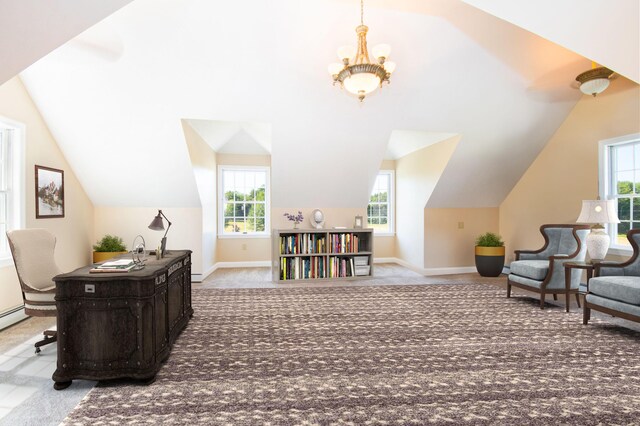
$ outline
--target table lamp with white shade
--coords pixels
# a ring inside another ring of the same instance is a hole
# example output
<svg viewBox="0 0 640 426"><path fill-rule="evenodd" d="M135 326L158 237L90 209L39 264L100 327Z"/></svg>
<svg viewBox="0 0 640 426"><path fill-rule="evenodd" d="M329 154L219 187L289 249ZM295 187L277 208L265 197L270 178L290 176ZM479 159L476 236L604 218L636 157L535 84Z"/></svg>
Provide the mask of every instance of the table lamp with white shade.
<svg viewBox="0 0 640 426"><path fill-rule="evenodd" d="M582 209L576 223L592 224L591 232L588 235L586 240L587 250L592 262L604 260L610 244L610 236L604 230L603 223L620 223L616 212L616 208L614 200L582 200Z"/></svg>

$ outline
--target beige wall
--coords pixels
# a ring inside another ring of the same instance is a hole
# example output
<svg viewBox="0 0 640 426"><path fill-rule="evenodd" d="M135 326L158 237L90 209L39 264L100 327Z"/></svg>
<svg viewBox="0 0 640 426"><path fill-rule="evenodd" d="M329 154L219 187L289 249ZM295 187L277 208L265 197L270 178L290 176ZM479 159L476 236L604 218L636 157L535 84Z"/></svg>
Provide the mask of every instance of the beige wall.
<svg viewBox="0 0 640 426"><path fill-rule="evenodd" d="M199 273L206 275L213 267L216 261L217 239L217 213L216 209L217 203L216 195L217 187L217 163L216 154L192 127L183 120L183 129L198 191L202 212L202 227L201 250L202 267Z"/></svg>
<svg viewBox="0 0 640 426"><path fill-rule="evenodd" d="M374 259L396 258L396 253L395 249L396 245L396 239L395 235L391 236L374 236Z"/></svg>
<svg viewBox="0 0 640 426"><path fill-rule="evenodd" d="M396 160L396 244L395 251L396 257L412 266L420 269L424 268L425 250L424 208L458 143L460 138L457 136L430 146Z"/></svg>
<svg viewBox="0 0 640 426"><path fill-rule="evenodd" d="M467 267L475 265L474 253L475 239L481 234L488 232L498 233L499 221L499 208L425 208L425 257L424 262L426 268Z"/></svg>
<svg viewBox="0 0 640 426"><path fill-rule="evenodd" d="M538 228L544 223L574 223L579 214L582 199L594 199L598 194L598 141L640 131L640 89L638 85L621 77L611 83L610 87L597 97L583 96L532 164L500 206L500 231L505 241L508 262L513 260L513 249L540 248L544 242Z"/></svg>
<svg viewBox="0 0 640 426"><path fill-rule="evenodd" d="M25 164L25 227L30 228L46 228L57 237L56 254L56 262L63 271L70 271L91 262L91 246L93 235L93 206L66 160L19 78L16 77L0 86L0 115L24 124L26 129ZM35 219L35 185L34 168L36 164L64 170L65 200L65 217L52 219ZM22 299L14 266L0 268L0 312L22 303Z"/></svg>
<svg viewBox="0 0 640 426"><path fill-rule="evenodd" d="M136 236L140 234L144 238L148 249L154 249L159 246L164 232L151 230L147 227L158 212L158 208L144 207L140 208L112 207L96 206L95 211L95 227L93 241L97 241L107 234L116 235L122 238L129 251ZM193 251L192 258L192 274L202 274L202 208L163 208L159 206L172 224L167 234L167 249L189 249Z"/></svg>

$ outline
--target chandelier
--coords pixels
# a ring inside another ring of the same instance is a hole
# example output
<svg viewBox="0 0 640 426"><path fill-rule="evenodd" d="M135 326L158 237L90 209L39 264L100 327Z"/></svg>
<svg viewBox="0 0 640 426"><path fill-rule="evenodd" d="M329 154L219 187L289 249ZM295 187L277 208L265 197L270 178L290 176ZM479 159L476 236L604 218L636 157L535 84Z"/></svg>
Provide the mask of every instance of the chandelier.
<svg viewBox="0 0 640 426"><path fill-rule="evenodd" d="M391 49L388 44L377 45L371 50L376 61L370 62L367 46L366 35L369 29L363 22L363 0L361 0L361 24L356 27L357 39L357 49L350 45L340 47L337 52L342 63L331 63L327 69L333 78L334 86L337 82L350 93L357 95L360 101L364 100L365 96L374 91L385 82L389 83L390 77L395 68L395 63L387 60Z"/></svg>

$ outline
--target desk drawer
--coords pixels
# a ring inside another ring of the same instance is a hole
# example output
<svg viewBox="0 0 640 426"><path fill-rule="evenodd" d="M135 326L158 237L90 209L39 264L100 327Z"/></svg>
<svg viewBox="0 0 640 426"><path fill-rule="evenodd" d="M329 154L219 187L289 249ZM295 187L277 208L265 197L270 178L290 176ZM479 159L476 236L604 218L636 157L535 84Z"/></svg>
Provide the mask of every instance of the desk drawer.
<svg viewBox="0 0 640 426"><path fill-rule="evenodd" d="M113 280L113 277L109 280L78 280L60 281L56 282L56 300L60 300L81 298L94 299L138 297L149 297L153 295L155 291L155 283L159 277L152 279L134 281L128 280Z"/></svg>

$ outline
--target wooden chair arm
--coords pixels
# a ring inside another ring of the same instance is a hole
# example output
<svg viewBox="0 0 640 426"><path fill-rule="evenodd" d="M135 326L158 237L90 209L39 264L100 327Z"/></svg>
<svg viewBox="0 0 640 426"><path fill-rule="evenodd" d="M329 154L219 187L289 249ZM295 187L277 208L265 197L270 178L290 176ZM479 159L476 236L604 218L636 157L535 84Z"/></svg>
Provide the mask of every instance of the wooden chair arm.
<svg viewBox="0 0 640 426"><path fill-rule="evenodd" d="M601 270L602 267L607 268L618 268L622 269L629 264L626 262L624 262L602 261L595 264L594 269L594 277L596 277L600 276Z"/></svg>

